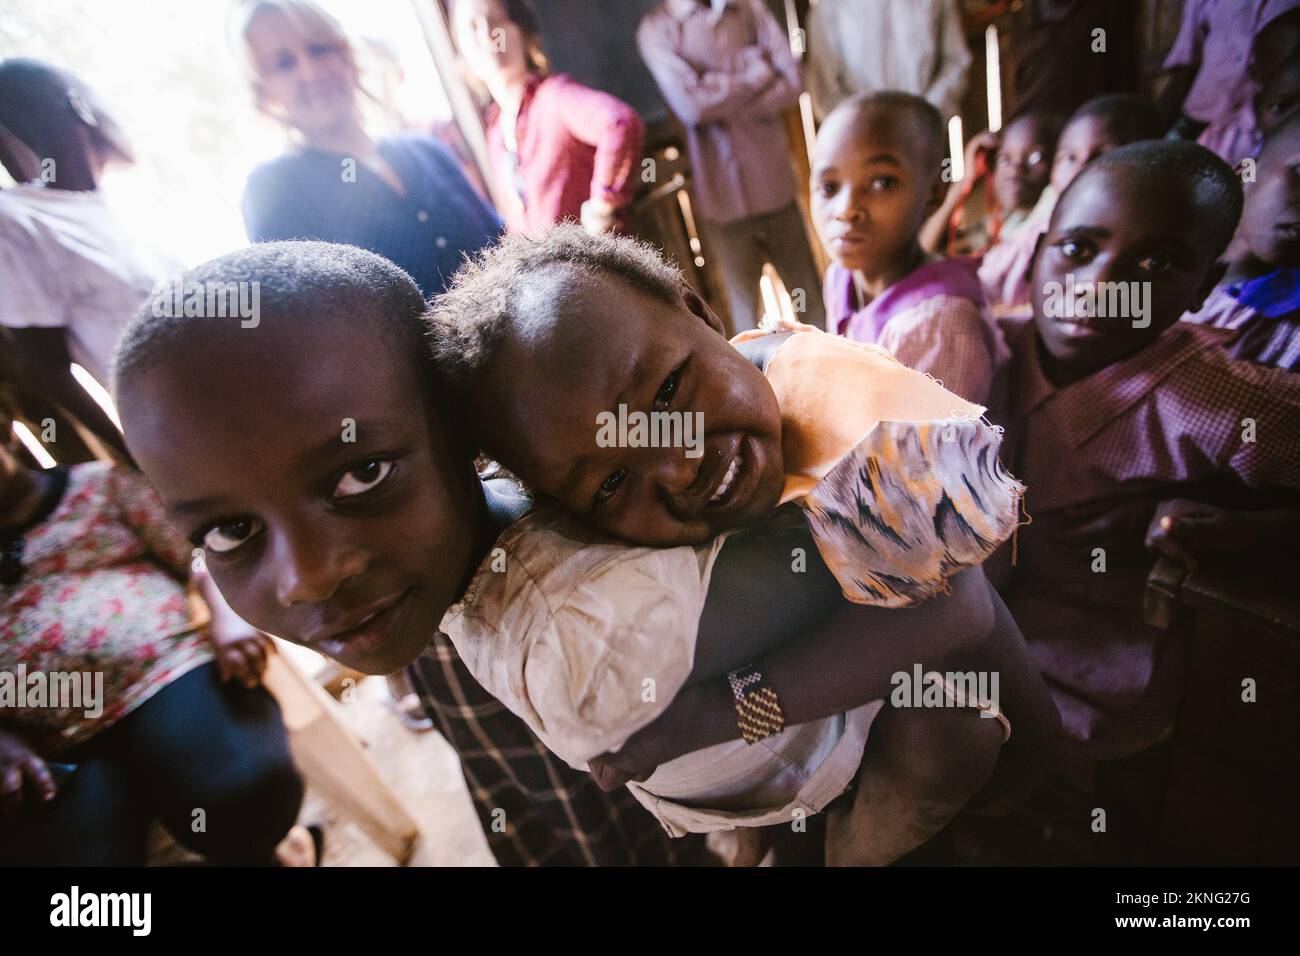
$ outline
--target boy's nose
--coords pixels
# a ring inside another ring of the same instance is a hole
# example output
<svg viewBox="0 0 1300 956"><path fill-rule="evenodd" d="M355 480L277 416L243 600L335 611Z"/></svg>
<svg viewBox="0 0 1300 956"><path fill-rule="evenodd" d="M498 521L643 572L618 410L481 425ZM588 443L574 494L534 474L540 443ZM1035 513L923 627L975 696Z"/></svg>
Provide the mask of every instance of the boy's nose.
<svg viewBox="0 0 1300 956"><path fill-rule="evenodd" d="M694 512L698 506L693 500L691 493L704 457L690 458L686 456L686 449L681 446L646 450L653 453L649 456L645 467L649 470L655 484L670 502L675 513Z"/></svg>
<svg viewBox="0 0 1300 956"><path fill-rule="evenodd" d="M368 562L363 552L340 542L330 542L326 537L309 534L280 535L273 539L274 563L281 571L276 582L276 596L281 606L288 608L298 604L318 604L330 599L345 582L365 572Z"/></svg>

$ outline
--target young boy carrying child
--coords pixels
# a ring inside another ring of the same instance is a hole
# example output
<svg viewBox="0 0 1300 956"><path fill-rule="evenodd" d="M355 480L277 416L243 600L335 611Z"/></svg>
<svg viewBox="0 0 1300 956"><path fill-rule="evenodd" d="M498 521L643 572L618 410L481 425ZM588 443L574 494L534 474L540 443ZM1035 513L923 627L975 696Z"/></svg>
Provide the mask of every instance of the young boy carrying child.
<svg viewBox="0 0 1300 956"><path fill-rule="evenodd" d="M880 350L807 327L775 335L745 333L739 350L725 341L719 321L677 272L650 249L626 238L589 236L561 226L535 241L509 239L465 268L434 310L434 357L477 427L484 451L581 522L640 545L702 544L765 521L779 502L798 502L813 531L816 544L849 601L891 607L911 606L943 591L951 574L979 563L1015 528L1020 487L997 463L999 436L975 407ZM546 568L525 542L511 541L508 573L484 577L472 603L451 612L443 623L471 670L568 762L579 767L621 746L656 715L634 692L638 675L675 689L708 646L668 640L661 615L679 604L672 579L623 579L622 608L611 604L608 585L595 590ZM765 719L744 739L765 744L749 750L733 743L662 766L633 789L676 832L789 821L792 807L814 813L849 785L865 749L891 764L904 765L923 749L954 771L952 781L932 780L946 804L962 789L961 751L970 746L969 725L946 727L936 714L881 717L878 704L782 735L781 701L756 672L729 676L762 689ZM638 421L694 425L695 433L620 436L600 423ZM876 732L880 722L912 721L906 753L891 748L903 737ZM792 789L783 767L793 764L811 783ZM568 617L550 614L542 628L538 610L564 603ZM593 544L591 576L605 573ZM573 621L596 622L579 633Z"/></svg>
<svg viewBox="0 0 1300 956"><path fill-rule="evenodd" d="M1300 109L1296 109L1268 135L1258 157L1255 180L1245 185L1245 203L1235 243L1237 254L1231 258L1226 275L1198 311L1184 316L1185 321L1235 331L1228 348L1232 357L1300 372L1300 174Z"/></svg>
<svg viewBox="0 0 1300 956"><path fill-rule="evenodd" d="M738 709L724 675L751 660L777 691L791 729L860 708L889 693L890 673L917 661L941 670L973 658L1001 674L1000 704L1017 718L1017 739L1000 747L1000 724L963 709L942 713L969 742L957 768L935 766L934 753L918 750L904 767L866 765L860 790L883 808L834 842L840 860L886 861L916 845L991 777L990 792L1015 783L1050 744L1052 713L1006 611L977 573L952 577L950 593L905 611L847 606L813 552L805 573L790 573L792 533L760 531L695 547L635 548L595 535L549 506L521 518L518 504L475 476L475 446L453 420L422 340L425 304L408 276L375 255L335 244L270 243L229 254L189 272L188 282L260 282L261 316L254 329L217 317L156 318L146 306L133 320L118 349L116 388L129 445L234 608L255 625L370 673L390 673L425 653L421 677L437 686L434 714L463 759L475 804L493 849L503 861L538 863L665 862L674 854L626 794L603 795L588 776L551 757L533 732L479 687L438 629L439 620L491 612L520 625L508 637L545 652L557 629L587 648L568 659L572 678L598 691L592 701L606 708L644 706L643 722L678 730L669 745L634 750L655 761L742 737ZM600 646L612 627L686 649L674 672L619 674L615 649ZM859 651L864 630L890 649L891 660ZM871 732L905 734L917 721L906 713ZM540 580L502 607L491 602L532 575ZM807 782L790 763L775 791ZM916 806L943 779L936 805ZM839 743L830 735L814 731L805 741ZM658 678L658 693L645 696L644 679ZM814 552L804 531L793 540Z"/></svg>
<svg viewBox="0 0 1300 956"><path fill-rule="evenodd" d="M929 255L921 245L921 229L943 201L944 131L938 111L921 97L894 91L856 96L834 109L819 130L814 148L811 189L812 217L832 263L824 280L827 330L860 342L879 344L907 366L930 374L962 398L978 403L986 401L994 373L1006 350L988 312L972 261Z"/></svg>
<svg viewBox="0 0 1300 956"><path fill-rule="evenodd" d="M1019 559L1002 589L1053 692L1081 767L1138 753L1168 734L1179 687L1181 647L1142 621L1141 603L1154 549L1186 562L1294 541L1300 473L1300 380L1287 373L1234 360L1222 348L1226 333L1176 321L1210 292L1216 259L1232 237L1241 208L1241 187L1229 166L1204 148L1181 141L1152 141L1123 146L1091 162L1062 194L1032 264L1034 320L1011 331L1006 403L997 419L1007 426L1008 461L1029 487L1025 504L1034 521L1019 533ZM1123 286L1129 306L1115 311L1101 303L1125 301L1111 294Z"/></svg>

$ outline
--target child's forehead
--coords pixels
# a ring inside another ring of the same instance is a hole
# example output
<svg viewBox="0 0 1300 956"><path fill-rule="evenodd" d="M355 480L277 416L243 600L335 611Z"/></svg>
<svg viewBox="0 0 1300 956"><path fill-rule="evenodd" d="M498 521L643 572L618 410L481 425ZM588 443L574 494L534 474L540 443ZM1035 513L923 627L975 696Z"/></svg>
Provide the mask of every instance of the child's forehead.
<svg viewBox="0 0 1300 956"><path fill-rule="evenodd" d="M817 140L815 154L819 165L844 165L867 162L873 159L888 157L900 162L916 163L921 161L922 153L918 124L907 110L901 107L877 105L858 109L841 117L828 129L824 127Z"/></svg>
<svg viewBox="0 0 1300 956"><path fill-rule="evenodd" d="M1019 118L1007 126L1002 135L1002 144L1004 148L1011 143L1019 144L1030 143L1043 143L1051 140L1051 125L1047 117L1031 115Z"/></svg>

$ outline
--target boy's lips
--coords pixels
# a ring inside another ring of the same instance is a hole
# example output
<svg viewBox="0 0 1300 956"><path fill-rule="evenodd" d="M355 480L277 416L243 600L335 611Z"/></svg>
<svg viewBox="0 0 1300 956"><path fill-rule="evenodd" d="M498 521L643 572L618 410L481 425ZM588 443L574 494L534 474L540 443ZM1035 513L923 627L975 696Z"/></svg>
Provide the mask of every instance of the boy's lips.
<svg viewBox="0 0 1300 956"><path fill-rule="evenodd" d="M342 653L354 658L373 655L385 645L409 601L413 588L408 587L404 591L376 602L362 609L341 626L322 629L321 633L307 640L305 644L321 653L337 659Z"/></svg>
<svg viewBox="0 0 1300 956"><path fill-rule="evenodd" d="M830 245L834 248L856 249L862 246L867 240L866 234L861 232L851 231L830 237Z"/></svg>
<svg viewBox="0 0 1300 956"><path fill-rule="evenodd" d="M1084 339L1097 338L1109 336L1129 327L1127 322L1118 321L1112 318L1084 317L1058 318L1053 320L1054 325L1065 338L1076 339Z"/></svg>
<svg viewBox="0 0 1300 956"><path fill-rule="evenodd" d="M743 510L753 498L761 470L758 466L755 443L747 436L736 436L735 440L719 458L716 466L701 497L703 502L699 515L710 520L725 518Z"/></svg>

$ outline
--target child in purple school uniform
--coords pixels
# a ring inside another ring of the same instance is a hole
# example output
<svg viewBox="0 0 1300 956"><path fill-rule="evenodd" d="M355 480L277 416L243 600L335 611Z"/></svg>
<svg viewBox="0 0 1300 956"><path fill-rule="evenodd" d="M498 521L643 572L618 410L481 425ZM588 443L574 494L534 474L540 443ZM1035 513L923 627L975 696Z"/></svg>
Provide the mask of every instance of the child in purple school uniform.
<svg viewBox="0 0 1300 956"><path fill-rule="evenodd" d="M930 374L962 398L981 404L987 399L994 371L1005 358L1005 348L989 313L973 260L943 258L926 252L919 238L923 225L942 203L943 123L936 109L919 97L897 91L854 97L830 113L816 139L812 175L812 214L822 242L833 262L824 280L828 330L858 341L882 345L907 366Z"/></svg>
<svg viewBox="0 0 1300 956"><path fill-rule="evenodd" d="M1256 181L1246 185L1244 210L1236 241L1241 252L1231 260L1224 281L1214 290L1199 311L1185 315L1185 321L1235 331L1228 347L1233 357L1296 371L1300 370L1300 179L1295 172L1300 159L1300 110L1295 110L1268 135L1258 159Z"/></svg>

